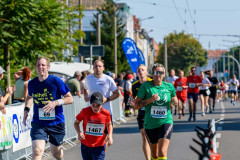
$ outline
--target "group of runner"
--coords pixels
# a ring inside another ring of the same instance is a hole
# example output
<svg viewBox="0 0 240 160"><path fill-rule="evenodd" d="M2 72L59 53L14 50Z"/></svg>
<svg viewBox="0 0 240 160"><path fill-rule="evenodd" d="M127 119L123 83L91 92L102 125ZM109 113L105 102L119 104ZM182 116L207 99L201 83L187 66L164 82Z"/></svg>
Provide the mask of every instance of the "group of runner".
<svg viewBox="0 0 240 160"><path fill-rule="evenodd" d="M173 128L172 107L176 105L175 114L179 113L179 119L185 113L186 102L188 98L189 106L189 121L196 121L196 104L199 94L202 104L202 113L204 113L204 104L209 108L214 110L215 102L214 100L211 108L208 104L207 96L215 100L218 80L213 75L211 70L208 78L204 77L204 72L200 72L200 76L196 75L196 68L192 67L189 77L184 77L184 72L180 69L178 78L175 75L175 71L171 69L171 76L168 83L164 79L166 72L164 66L160 64L155 64L152 68L152 78L149 77L146 66L140 65L137 70L138 80L132 84L132 94L133 96L131 104L139 112L137 119L142 139L142 147L146 160L167 160L167 152ZM45 148L46 142L49 141L52 154L56 159L63 160L63 154L62 145L65 134L65 122L62 105L73 103L73 99L69 89L65 83L59 78L48 73L50 66L50 61L44 57L40 57L36 63L36 69L38 76L30 81L28 87L28 95L26 99L23 122L25 125L30 109L33 103L33 116L31 132L33 159L41 159ZM103 73L104 69L104 62L100 60L96 60L93 65L94 74L86 77L84 89L84 100L89 103L89 107L85 108L77 115L74 124L75 129L81 142L81 146L82 156L84 160L104 159L107 147L113 144L113 131L110 101L118 98L120 94L116 85L113 79ZM236 88L239 84L234 74L233 79L229 80L229 85L232 90L233 100L233 104L236 100L235 96L237 93ZM81 121L83 121L83 131L81 131L79 126ZM220 84L221 88L226 88L226 85ZM0 103L1 109L5 106Z"/></svg>

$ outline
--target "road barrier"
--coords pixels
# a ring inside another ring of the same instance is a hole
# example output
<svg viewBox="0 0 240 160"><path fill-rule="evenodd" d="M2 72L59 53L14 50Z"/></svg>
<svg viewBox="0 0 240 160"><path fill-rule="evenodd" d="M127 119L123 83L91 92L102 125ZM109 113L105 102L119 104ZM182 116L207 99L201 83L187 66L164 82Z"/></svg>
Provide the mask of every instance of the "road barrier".
<svg viewBox="0 0 240 160"><path fill-rule="evenodd" d="M24 158L31 159L32 150L31 145L20 149L13 149L18 143L19 146L27 144L19 144L25 142L24 138L29 140L31 139L29 126L24 128L22 125L22 120L24 109L25 103L16 103L18 104L7 105L7 114L3 116L0 111L0 138L2 139L3 135L2 132L6 133L6 129L12 131L13 132L8 132L8 138L10 134L11 139L2 144L8 144L7 146L0 149L0 160L16 160ZM76 115L84 108L90 106L86 101L85 103L83 96L80 99L78 96L74 96L74 102L71 104L63 106L63 109L65 117L65 126L66 134L64 138L64 142L72 146L77 145L70 140L77 138L77 134L74 128L74 123ZM121 97L111 102L112 106L112 114L113 122L117 124L119 121L126 122L123 116L122 105L122 97ZM49 143L46 144L46 150L49 146ZM45 158L49 154L44 153ZM15 111L21 113L16 114ZM6 123L5 119L9 119ZM28 119L31 120L32 116ZM10 110L14 110L11 113ZM3 124L3 119L4 119L4 123ZM0 146L1 147L1 142Z"/></svg>

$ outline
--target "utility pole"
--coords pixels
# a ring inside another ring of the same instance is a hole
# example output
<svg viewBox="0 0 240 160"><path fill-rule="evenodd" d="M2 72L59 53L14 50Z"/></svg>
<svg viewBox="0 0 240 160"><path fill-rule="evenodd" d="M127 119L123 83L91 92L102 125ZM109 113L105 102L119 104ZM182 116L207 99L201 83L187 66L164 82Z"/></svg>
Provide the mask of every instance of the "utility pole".
<svg viewBox="0 0 240 160"><path fill-rule="evenodd" d="M224 78L224 82L226 82L225 71L225 52L223 55L223 68Z"/></svg>
<svg viewBox="0 0 240 160"><path fill-rule="evenodd" d="M168 76L168 65L167 52L167 40L168 39L164 38L164 64L166 75L167 78Z"/></svg>
<svg viewBox="0 0 240 160"><path fill-rule="evenodd" d="M228 54L228 79L229 81L230 73L230 63L229 52Z"/></svg>
<svg viewBox="0 0 240 160"><path fill-rule="evenodd" d="M82 31L82 18L79 18L79 29L80 30ZM79 45L82 45L83 43L83 38L81 35L79 38ZM81 5L82 7L82 0L79 0L79 9L80 7ZM80 56L80 62L83 63L83 56ZM79 12L79 17L81 16L80 11Z"/></svg>
<svg viewBox="0 0 240 160"><path fill-rule="evenodd" d="M101 45L101 32L100 19L100 15L98 12L97 17L97 45ZM101 58L101 56L98 56L99 61Z"/></svg>
<svg viewBox="0 0 240 160"><path fill-rule="evenodd" d="M116 10L116 6L114 6L115 13L114 14L114 69L116 76L117 74L117 23Z"/></svg>

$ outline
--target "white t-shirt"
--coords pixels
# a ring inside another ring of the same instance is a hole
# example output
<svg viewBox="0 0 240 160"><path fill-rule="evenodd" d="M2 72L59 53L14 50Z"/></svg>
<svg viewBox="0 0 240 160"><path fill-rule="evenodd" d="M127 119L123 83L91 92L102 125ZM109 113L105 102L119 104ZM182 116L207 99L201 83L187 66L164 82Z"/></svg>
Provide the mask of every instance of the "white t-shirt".
<svg viewBox="0 0 240 160"><path fill-rule="evenodd" d="M169 83L175 82L176 78L177 79L179 78L176 76L172 77L169 77L168 80Z"/></svg>
<svg viewBox="0 0 240 160"><path fill-rule="evenodd" d="M211 83L208 78L205 77L202 81L203 84L210 84ZM201 86L198 88L201 90L205 90L209 89L209 86L203 86L205 87Z"/></svg>
<svg viewBox="0 0 240 160"><path fill-rule="evenodd" d="M117 90L117 87L113 79L110 77L104 74L99 78L95 78L94 74L87 76L85 80L85 86L84 86L87 91L88 89L89 99L90 100L91 95L95 92L99 92L106 98L110 96L113 91ZM110 111L110 114L112 114L111 111L110 102L108 102L103 104L103 108L104 108Z"/></svg>
<svg viewBox="0 0 240 160"><path fill-rule="evenodd" d="M230 79L229 84L231 92L232 91L237 91L238 89L237 85L238 86L239 85L239 81L237 79L233 80L234 79ZM236 83L236 85L232 84L235 83Z"/></svg>
<svg viewBox="0 0 240 160"><path fill-rule="evenodd" d="M130 81L126 81L125 84L125 89L128 91L132 89L132 83Z"/></svg>

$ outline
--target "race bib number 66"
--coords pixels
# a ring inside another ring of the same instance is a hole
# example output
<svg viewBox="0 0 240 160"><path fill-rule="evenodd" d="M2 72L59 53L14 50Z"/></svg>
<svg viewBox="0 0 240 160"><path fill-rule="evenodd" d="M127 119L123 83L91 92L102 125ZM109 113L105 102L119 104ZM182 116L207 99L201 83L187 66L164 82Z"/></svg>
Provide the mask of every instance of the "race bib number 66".
<svg viewBox="0 0 240 160"><path fill-rule="evenodd" d="M103 136L104 126L104 124L99 124L87 123L86 130L85 134L96 136Z"/></svg>
<svg viewBox="0 0 240 160"><path fill-rule="evenodd" d="M156 118L167 118L167 107L165 106L152 106L151 109L151 117Z"/></svg>

